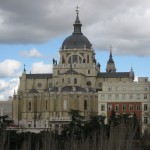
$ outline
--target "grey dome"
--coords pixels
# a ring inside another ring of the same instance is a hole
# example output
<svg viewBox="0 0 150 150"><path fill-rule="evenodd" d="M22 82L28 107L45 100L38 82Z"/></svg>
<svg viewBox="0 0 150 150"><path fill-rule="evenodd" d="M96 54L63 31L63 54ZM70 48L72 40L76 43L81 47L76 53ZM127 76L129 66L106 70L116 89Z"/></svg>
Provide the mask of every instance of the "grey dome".
<svg viewBox="0 0 150 150"><path fill-rule="evenodd" d="M76 48L77 49L81 49L85 48L90 49L92 45L86 37L81 33L73 33L73 34L65 39L62 45L62 49L72 49Z"/></svg>

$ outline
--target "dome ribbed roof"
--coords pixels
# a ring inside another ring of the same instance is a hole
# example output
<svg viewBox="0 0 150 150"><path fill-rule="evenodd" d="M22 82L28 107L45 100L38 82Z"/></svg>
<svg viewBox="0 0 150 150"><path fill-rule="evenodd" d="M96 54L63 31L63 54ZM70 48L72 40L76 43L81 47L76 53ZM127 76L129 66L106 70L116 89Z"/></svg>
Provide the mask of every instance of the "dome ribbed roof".
<svg viewBox="0 0 150 150"><path fill-rule="evenodd" d="M87 38L82 34L81 29L82 24L80 22L78 14L78 10L77 9L77 14L75 22L73 25L74 26L74 30L73 34L65 39L62 45L62 49L76 49L74 48L78 49L82 49L84 48L91 49L92 44L91 44Z"/></svg>
<svg viewBox="0 0 150 150"><path fill-rule="evenodd" d="M81 49L85 48L90 49L92 45L86 37L82 34L77 33L73 33L73 34L65 39L62 45L62 49L75 49L73 48Z"/></svg>

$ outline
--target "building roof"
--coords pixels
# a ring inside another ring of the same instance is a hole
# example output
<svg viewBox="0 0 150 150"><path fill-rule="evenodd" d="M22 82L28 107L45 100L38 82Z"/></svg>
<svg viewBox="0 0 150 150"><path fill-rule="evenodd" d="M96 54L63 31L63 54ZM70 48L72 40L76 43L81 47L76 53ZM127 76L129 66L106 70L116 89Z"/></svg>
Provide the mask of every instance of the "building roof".
<svg viewBox="0 0 150 150"><path fill-rule="evenodd" d="M52 78L52 74L26 74L26 78L29 79L34 79L32 78L37 79L45 79L43 78L47 79L51 79Z"/></svg>
<svg viewBox="0 0 150 150"><path fill-rule="evenodd" d="M97 77L100 78L100 77L105 78L129 78L129 72L101 72L97 74Z"/></svg>
<svg viewBox="0 0 150 150"><path fill-rule="evenodd" d="M72 69L70 69L63 73L61 74L79 74L79 73L71 68Z"/></svg>
<svg viewBox="0 0 150 150"><path fill-rule="evenodd" d="M82 34L81 29L82 24L80 22L78 14L78 10L77 9L77 14L76 19L74 25L74 30L73 34L65 39L62 45L62 49L76 49L74 48L78 49L82 49L84 48L91 49L92 44L91 44L87 38L88 37L86 37Z"/></svg>
<svg viewBox="0 0 150 150"><path fill-rule="evenodd" d="M37 93L39 92L35 89L31 89L28 93Z"/></svg>

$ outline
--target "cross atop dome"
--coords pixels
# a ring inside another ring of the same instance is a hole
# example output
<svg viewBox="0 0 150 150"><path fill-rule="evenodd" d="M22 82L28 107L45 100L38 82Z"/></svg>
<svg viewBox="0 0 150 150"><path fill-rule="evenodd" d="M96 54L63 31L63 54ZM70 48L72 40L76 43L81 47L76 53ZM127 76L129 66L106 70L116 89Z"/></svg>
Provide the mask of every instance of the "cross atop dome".
<svg viewBox="0 0 150 150"><path fill-rule="evenodd" d="M79 7L77 5L76 14L77 14L76 19L74 25L74 30L73 35L74 33L78 33L82 34L81 31L81 27L82 25L79 18L79 9L78 11Z"/></svg>

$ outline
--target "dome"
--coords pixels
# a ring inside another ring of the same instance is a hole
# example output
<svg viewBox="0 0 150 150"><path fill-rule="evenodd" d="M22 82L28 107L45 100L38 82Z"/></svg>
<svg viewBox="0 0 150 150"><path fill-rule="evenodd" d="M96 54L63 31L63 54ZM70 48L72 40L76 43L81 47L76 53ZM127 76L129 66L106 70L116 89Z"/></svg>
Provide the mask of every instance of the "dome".
<svg viewBox="0 0 150 150"><path fill-rule="evenodd" d="M74 30L73 34L65 39L62 45L62 49L75 49L73 48L79 49L88 48L86 49L91 49L92 44L91 44L87 38L82 34L81 29L82 24L80 22L78 14L78 10L77 9L77 14L75 22L73 25L74 26Z"/></svg>
<svg viewBox="0 0 150 150"><path fill-rule="evenodd" d="M89 41L83 34L79 33L73 33L73 34L65 39L62 45L62 49L75 49L73 48L82 49L84 48L91 49L92 44L89 42Z"/></svg>

